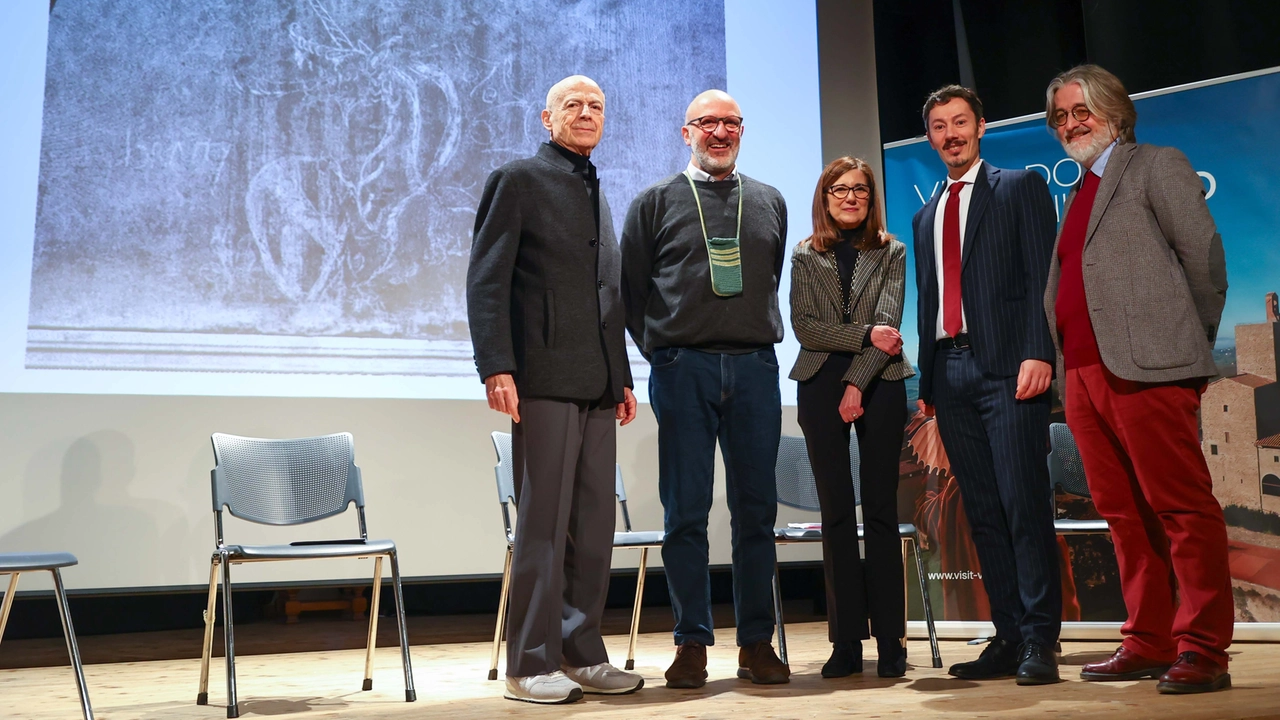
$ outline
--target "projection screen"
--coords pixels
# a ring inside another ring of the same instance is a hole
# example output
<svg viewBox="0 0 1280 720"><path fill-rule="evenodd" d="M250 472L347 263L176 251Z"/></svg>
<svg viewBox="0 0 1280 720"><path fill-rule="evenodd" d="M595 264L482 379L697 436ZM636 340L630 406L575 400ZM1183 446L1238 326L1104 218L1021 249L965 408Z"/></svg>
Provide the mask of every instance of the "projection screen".
<svg viewBox="0 0 1280 720"><path fill-rule="evenodd" d="M780 189L791 208L790 244L808 234L810 193L822 163L814 5L762 0L559 1L437 0L292 0L95 3L5 3L0 13L0 276L0 551L69 549L82 559L67 584L80 591L195 587L205 582L212 535L208 480L212 431L282 438L351 430L364 473L372 533L398 540L405 577L461 577L500 573L502 537L495 500L489 431L510 426L487 407L472 363L463 287L475 205L490 170L533 151L547 137L538 119L549 85L572 73L597 79L607 94L605 134L593 157L618 224L636 192L685 166L689 153L678 133L688 101L703 88L724 87L740 101L747 121L739 168ZM619 461L630 482L632 519L649 529L662 526L656 491L656 432L648 407L619 436ZM238 570L250 582L368 576L363 563ZM711 527L714 563L728 562L728 527L721 484ZM231 524L245 542L302 538ZM303 536L349 536L348 518L331 520ZM638 398L647 402L647 366L632 348ZM786 369L799 349L789 336L777 350ZM783 402L794 403L794 384L783 378ZM780 291L786 318L787 278Z"/></svg>

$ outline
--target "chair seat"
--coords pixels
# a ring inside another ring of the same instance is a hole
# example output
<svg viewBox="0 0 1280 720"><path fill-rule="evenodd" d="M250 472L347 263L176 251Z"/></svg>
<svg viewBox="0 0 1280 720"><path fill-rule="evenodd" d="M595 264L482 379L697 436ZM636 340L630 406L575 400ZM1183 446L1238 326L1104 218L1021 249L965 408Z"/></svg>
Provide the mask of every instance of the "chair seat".
<svg viewBox="0 0 1280 720"><path fill-rule="evenodd" d="M822 538L822 530L819 528L808 528L776 527L774 530L776 540L782 542L801 542L820 541Z"/></svg>
<svg viewBox="0 0 1280 720"><path fill-rule="evenodd" d="M776 541L785 542L805 542L820 541L822 537L822 528L808 528L778 527L774 529ZM915 525L908 523L901 523L899 527L899 535L903 538L913 537L917 531ZM865 538L865 528L863 524L858 524L857 529L859 538Z"/></svg>
<svg viewBox="0 0 1280 720"><path fill-rule="evenodd" d="M395 551L395 543L391 540L370 540L362 543L346 541L341 542L280 545L226 545L229 557L233 561L242 561L352 557L386 554Z"/></svg>
<svg viewBox="0 0 1280 720"><path fill-rule="evenodd" d="M52 553L0 553L0 574L33 571L48 570L76 565L78 561L73 554L62 552Z"/></svg>
<svg viewBox="0 0 1280 720"><path fill-rule="evenodd" d="M631 532L615 532L613 545L616 547L657 547L663 544L665 532L660 531L635 531Z"/></svg>
<svg viewBox="0 0 1280 720"><path fill-rule="evenodd" d="M1055 520L1054 525L1057 534L1098 534L1111 532L1106 520L1068 520Z"/></svg>

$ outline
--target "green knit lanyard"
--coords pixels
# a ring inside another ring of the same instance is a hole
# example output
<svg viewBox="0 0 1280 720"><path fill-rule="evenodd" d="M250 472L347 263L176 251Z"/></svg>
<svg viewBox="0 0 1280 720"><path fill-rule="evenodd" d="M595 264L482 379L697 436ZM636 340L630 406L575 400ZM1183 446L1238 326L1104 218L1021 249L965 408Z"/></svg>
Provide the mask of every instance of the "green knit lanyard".
<svg viewBox="0 0 1280 720"><path fill-rule="evenodd" d="M728 297L741 294L743 290L740 247L743 196L741 174L737 175L738 201L735 237L731 238L709 237L697 187L688 171L684 174L690 185L697 206L701 228L707 250L713 291L717 296Z"/></svg>

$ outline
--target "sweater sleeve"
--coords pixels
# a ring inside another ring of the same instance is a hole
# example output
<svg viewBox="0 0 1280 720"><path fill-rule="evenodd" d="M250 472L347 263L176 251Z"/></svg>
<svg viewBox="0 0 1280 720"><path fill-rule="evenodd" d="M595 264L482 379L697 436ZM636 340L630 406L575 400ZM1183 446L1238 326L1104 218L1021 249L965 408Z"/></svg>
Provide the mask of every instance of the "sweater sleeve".
<svg viewBox="0 0 1280 720"><path fill-rule="evenodd" d="M654 209L648 193L641 193L632 201L625 219L620 243L621 253L621 288L625 312L625 324L630 335L647 360L651 349L646 346L645 327L647 306L652 290L652 277L656 240L654 228Z"/></svg>
<svg viewBox="0 0 1280 720"><path fill-rule="evenodd" d="M775 260L775 277L777 281L775 291L780 289L782 276L786 253L788 233L788 214L785 200L779 193L777 200L780 227Z"/></svg>

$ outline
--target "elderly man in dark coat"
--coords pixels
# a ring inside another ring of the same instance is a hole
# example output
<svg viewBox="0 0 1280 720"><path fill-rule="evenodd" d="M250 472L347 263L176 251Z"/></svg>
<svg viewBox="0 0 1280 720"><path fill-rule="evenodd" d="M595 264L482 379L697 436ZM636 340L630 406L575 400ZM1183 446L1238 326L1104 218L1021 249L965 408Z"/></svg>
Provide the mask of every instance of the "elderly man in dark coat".
<svg viewBox="0 0 1280 720"><path fill-rule="evenodd" d="M508 163L490 174L478 209L467 281L468 314L477 368L485 383L490 408L511 415L518 515L512 564L505 697L536 703L570 703L587 693L620 694L640 689L643 678L610 666L599 628L608 585L615 516L616 419L627 425L637 411L623 333L619 251L608 206L589 155L602 136L605 98L599 86L587 77L573 76L552 86L541 118L551 137L533 157Z"/></svg>

